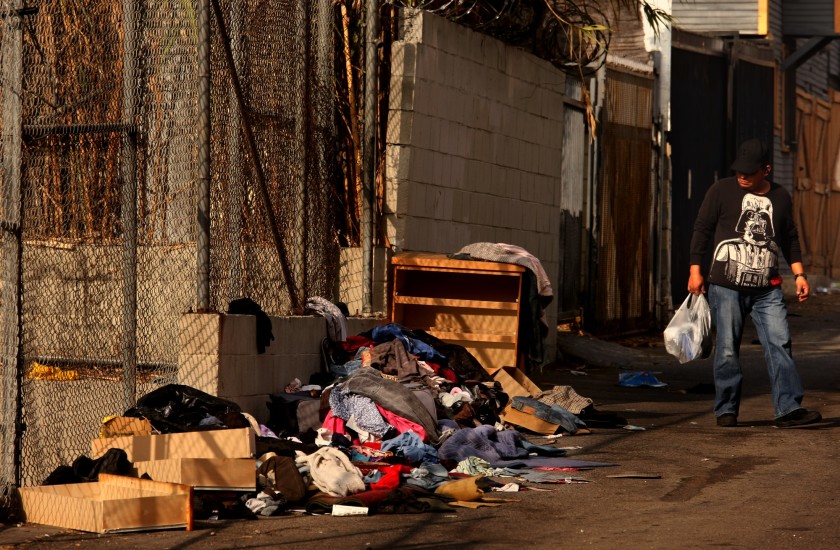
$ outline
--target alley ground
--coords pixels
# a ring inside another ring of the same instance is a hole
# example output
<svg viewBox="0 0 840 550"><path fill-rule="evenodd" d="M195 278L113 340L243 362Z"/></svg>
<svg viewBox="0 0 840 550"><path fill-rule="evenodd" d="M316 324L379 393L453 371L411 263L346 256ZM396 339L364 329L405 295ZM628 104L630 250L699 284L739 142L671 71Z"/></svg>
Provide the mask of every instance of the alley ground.
<svg viewBox="0 0 840 550"><path fill-rule="evenodd" d="M547 490L492 494L510 500L497 508L456 509L449 513L347 517L290 515L257 520L199 521L193 531L162 531L101 536L34 525L5 525L0 528L0 548L60 549L259 548L625 548L836 548L840 539L840 477L837 466L840 455L840 294L818 294L804 304L790 304L795 355L806 387L806 408L819 409L832 426L820 429L774 429L768 385L760 349L750 325L742 349L746 378L740 428L717 428L712 413L710 360L680 365L666 354L659 338L635 338L616 343L592 342L587 346L565 343L564 360L530 376L544 390L556 384L573 386L579 394L593 398L599 409L618 413L645 430L595 429L592 434L558 439L553 445L578 448L571 457L619 465L572 473L591 482L535 486ZM651 370L667 387L624 388L617 385L620 370ZM535 443L549 443L535 436Z"/></svg>

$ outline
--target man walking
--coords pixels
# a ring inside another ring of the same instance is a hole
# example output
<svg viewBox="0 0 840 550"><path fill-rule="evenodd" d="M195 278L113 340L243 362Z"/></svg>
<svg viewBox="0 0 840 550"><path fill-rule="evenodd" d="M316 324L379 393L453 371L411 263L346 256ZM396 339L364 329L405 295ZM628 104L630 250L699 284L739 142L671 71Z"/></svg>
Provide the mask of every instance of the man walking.
<svg viewBox="0 0 840 550"><path fill-rule="evenodd" d="M714 360L714 377L716 390L714 410L719 427L737 427L743 377L739 359L740 347L746 316L751 316L763 348L771 383L776 427L788 427L809 424L822 420L819 412L809 411L801 406L804 392L792 355L790 333L779 271L779 255L783 255L793 272L799 301L808 299L810 288L802 265L799 238L792 216L792 201L789 193L782 187L765 179L771 170L766 147L759 139L750 139L741 144L731 168L737 175L716 181L706 194L695 222L690 251L690 273L687 290L695 296L707 291L701 266L711 245L714 245L708 273L708 295L717 336Z"/></svg>

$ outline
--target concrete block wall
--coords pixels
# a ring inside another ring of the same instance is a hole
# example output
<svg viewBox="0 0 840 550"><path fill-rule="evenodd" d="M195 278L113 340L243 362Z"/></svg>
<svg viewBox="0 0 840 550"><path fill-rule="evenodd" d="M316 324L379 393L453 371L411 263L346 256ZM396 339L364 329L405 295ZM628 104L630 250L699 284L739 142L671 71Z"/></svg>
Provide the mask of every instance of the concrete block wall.
<svg viewBox="0 0 840 550"><path fill-rule="evenodd" d="M386 158L386 231L396 250L451 253L468 244L478 242L502 242L521 246L539 259L556 286L560 259L561 177L565 75L549 63L523 51L430 13L405 9L403 15L401 40L393 46ZM550 331L549 358L553 357L555 331ZM556 308L548 312L549 327L556 323Z"/></svg>
<svg viewBox="0 0 840 550"><path fill-rule="evenodd" d="M181 316L179 324L179 382L216 396L233 401L263 424L268 420L268 410L265 404L269 394L283 392L286 385L296 378L306 385L311 375L321 370L321 342L327 335L326 319L319 316L271 317L274 339L262 354L258 353L256 342L256 317L249 315L232 315L216 313L188 313ZM348 335L359 334L380 323L375 320L350 318L347 324Z"/></svg>

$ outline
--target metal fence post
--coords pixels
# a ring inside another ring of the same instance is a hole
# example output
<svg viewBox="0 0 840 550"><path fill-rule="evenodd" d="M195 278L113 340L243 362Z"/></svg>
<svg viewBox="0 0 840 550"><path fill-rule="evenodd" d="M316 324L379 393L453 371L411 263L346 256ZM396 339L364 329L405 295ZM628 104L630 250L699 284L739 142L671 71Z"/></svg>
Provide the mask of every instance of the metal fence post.
<svg viewBox="0 0 840 550"><path fill-rule="evenodd" d="M200 0L198 7L198 28L197 39L198 61L198 124L197 133L198 139L197 248L197 307L199 311L209 310L210 300L210 290L209 286L210 272L210 150L211 124L210 99L211 44L210 39L210 0Z"/></svg>
<svg viewBox="0 0 840 550"><path fill-rule="evenodd" d="M379 23L378 0L366 0L365 9L365 77L363 171L362 228L363 270L363 312L369 315L372 311L373 250L375 239L375 224L376 180L376 118L378 90L377 84L378 74L378 37Z"/></svg>
<svg viewBox="0 0 840 550"><path fill-rule="evenodd" d="M123 375L125 408L134 406L136 397L137 337L137 191L136 168L137 157L135 120L137 99L136 94L136 30L137 20L135 8L136 3L132 0L124 0L123 79L123 122L125 126L122 136L122 198L121 213L123 228L123 275Z"/></svg>
<svg viewBox="0 0 840 550"><path fill-rule="evenodd" d="M2 393L0 456L0 482L11 482L13 477L16 485L20 485L20 457L22 430L20 391L24 367L20 345L20 320L22 290L20 274L22 258L21 249L21 196L22 106L21 102L22 72L22 33L20 25L20 9L22 2L14 1L7 4L7 13L3 14L2 45L2 81L0 87L2 91L3 111L2 137L0 143L2 150L0 161L2 192L2 201L0 213L3 234L0 238L0 257L3 263L3 278L0 314L0 326L4 332L0 336L0 359L8 368L4 369L0 385ZM0 485L0 497L5 489Z"/></svg>

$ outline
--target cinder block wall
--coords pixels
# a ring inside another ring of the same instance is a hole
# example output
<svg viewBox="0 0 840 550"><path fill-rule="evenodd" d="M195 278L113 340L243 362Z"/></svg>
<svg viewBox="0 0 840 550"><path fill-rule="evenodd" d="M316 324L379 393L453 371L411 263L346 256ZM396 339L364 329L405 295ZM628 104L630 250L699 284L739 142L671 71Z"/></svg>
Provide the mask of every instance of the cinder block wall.
<svg viewBox="0 0 840 550"><path fill-rule="evenodd" d="M561 172L565 75L549 63L516 48L429 13L405 9L402 23L403 35L393 46L387 143L385 212L389 240L399 251L454 252L473 242L502 242L521 246L540 259L556 290L559 265ZM556 333L549 330L549 359L554 357ZM548 311L549 326L556 326L556 306Z"/></svg>
<svg viewBox="0 0 840 550"><path fill-rule="evenodd" d="M256 317L251 315L233 315L214 313L189 313L181 316L179 325L179 382L216 396L232 400L263 424L268 420L268 410L265 404L269 394L283 392L286 385L296 378L306 385L311 375L321 369L321 342L327 335L326 319L319 316L285 317L271 317L274 339L262 355L258 353L256 339ZM378 320L350 318L347 327L348 335L360 334L378 324Z"/></svg>

